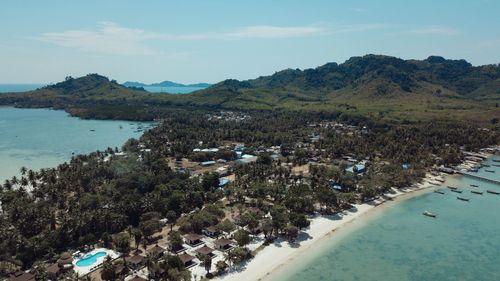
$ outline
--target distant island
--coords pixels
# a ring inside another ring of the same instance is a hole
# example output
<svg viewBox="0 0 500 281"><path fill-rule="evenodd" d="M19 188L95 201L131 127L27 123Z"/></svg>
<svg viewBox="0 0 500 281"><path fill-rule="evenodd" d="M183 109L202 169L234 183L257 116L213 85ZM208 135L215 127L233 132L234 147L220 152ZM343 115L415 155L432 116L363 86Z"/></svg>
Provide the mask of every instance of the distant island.
<svg viewBox="0 0 500 281"><path fill-rule="evenodd" d="M207 88L211 86L213 84L204 83L186 84L178 83L166 80L165 81L158 83L147 84L139 82L134 82L128 81L122 84L122 85L130 88L151 87L186 87L203 88Z"/></svg>

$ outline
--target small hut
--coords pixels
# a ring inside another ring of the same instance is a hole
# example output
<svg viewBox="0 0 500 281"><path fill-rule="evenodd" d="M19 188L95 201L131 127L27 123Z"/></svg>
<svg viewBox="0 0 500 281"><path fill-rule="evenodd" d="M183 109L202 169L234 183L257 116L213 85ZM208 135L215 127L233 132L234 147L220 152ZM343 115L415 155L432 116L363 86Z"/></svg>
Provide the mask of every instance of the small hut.
<svg viewBox="0 0 500 281"><path fill-rule="evenodd" d="M196 258L188 254L184 253L184 254L179 255L180 260L181 260L184 265L184 266L189 267L194 265L194 261L192 261Z"/></svg>
<svg viewBox="0 0 500 281"><path fill-rule="evenodd" d="M223 251L225 251L232 248L234 243L232 240L223 238L222 239L218 239L214 241L214 242L216 249Z"/></svg>
<svg viewBox="0 0 500 281"><path fill-rule="evenodd" d="M184 235L184 239L186 243L187 244L193 246L194 246L198 245L202 243L201 238L202 240L203 236L196 234L191 233L193 234L188 234Z"/></svg>
<svg viewBox="0 0 500 281"><path fill-rule="evenodd" d="M204 246L195 250L196 252L197 253L201 255L205 255L211 257L213 257L214 256L213 251L215 251L211 248L207 246Z"/></svg>

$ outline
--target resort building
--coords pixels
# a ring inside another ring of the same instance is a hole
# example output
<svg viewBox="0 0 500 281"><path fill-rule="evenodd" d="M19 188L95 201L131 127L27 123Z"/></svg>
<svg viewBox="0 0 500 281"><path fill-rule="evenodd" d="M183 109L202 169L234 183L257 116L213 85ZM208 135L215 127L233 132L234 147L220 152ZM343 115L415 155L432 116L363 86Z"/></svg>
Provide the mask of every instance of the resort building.
<svg viewBox="0 0 500 281"><path fill-rule="evenodd" d="M131 267L136 269L140 267L142 264L144 260L144 256L140 255L137 253L136 252L133 256L129 256L125 258L126 262L131 265Z"/></svg>
<svg viewBox="0 0 500 281"><path fill-rule="evenodd" d="M180 260L181 260L185 267L190 267L195 265L194 260L196 258L188 254L184 253L180 255L179 256Z"/></svg>
<svg viewBox="0 0 500 281"><path fill-rule="evenodd" d="M166 250L167 249L165 249L157 244L155 246L147 250L147 253L151 254L155 254L159 256L162 256Z"/></svg>
<svg viewBox="0 0 500 281"><path fill-rule="evenodd" d="M35 281L35 275L33 275L33 274L21 271L18 271L11 275L11 277L6 281Z"/></svg>
<svg viewBox="0 0 500 281"><path fill-rule="evenodd" d="M223 238L224 239L218 239L214 241L215 248L218 250L224 251L228 250L232 248L234 243L233 242L232 240Z"/></svg>
<svg viewBox="0 0 500 281"><path fill-rule="evenodd" d="M207 246L203 246L203 247L196 249L195 251L197 254L204 255L211 257L215 256L214 251L215 250Z"/></svg>
<svg viewBox="0 0 500 281"><path fill-rule="evenodd" d="M215 226L211 226L204 228L202 231L203 234L209 237L214 237L216 236L218 231L217 230Z"/></svg>
<svg viewBox="0 0 500 281"><path fill-rule="evenodd" d="M184 237L185 243L191 246L195 246L200 244L203 243L201 240L203 237L203 236L196 234L188 234L184 235Z"/></svg>

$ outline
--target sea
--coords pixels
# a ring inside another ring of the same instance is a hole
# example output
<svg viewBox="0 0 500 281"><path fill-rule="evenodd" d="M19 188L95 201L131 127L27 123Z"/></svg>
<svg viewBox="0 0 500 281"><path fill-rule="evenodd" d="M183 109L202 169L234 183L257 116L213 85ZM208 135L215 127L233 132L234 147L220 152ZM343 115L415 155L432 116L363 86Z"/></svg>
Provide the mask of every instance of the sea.
<svg viewBox="0 0 500 281"><path fill-rule="evenodd" d="M160 93L181 94L185 94L204 89L203 87L143 87L146 91L154 93ZM0 84L0 93L6 93L21 92L33 90L46 86L43 84Z"/></svg>
<svg viewBox="0 0 500 281"><path fill-rule="evenodd" d="M147 86L149 87L144 87L145 90L149 92L156 93L161 93L180 94L185 94L204 89L203 87L151 87Z"/></svg>
<svg viewBox="0 0 500 281"><path fill-rule="evenodd" d="M452 176L439 189L446 194L439 194L431 191L404 201L391 203L386 207L381 207L382 211L343 232L336 233L317 250L311 251L301 257L283 274L276 277L275 281L322 281L326 280L351 281L364 281L381 280L388 281L475 280L500 280L500 195L488 194L486 190L500 191L500 185L464 176ZM500 180L500 168L492 165L497 163L490 158L483 163L491 167L482 168L475 174L492 179ZM445 185L457 185L463 194L451 193ZM435 219L421 214L426 210L438 215ZM469 202L457 200L457 196L469 198ZM472 194L471 190L483 191L483 195Z"/></svg>
<svg viewBox="0 0 500 281"><path fill-rule="evenodd" d="M153 124L144 122L89 120L84 120L74 117L63 111L46 109L21 109L9 107L0 107L0 181L19 175L20 167L25 167L36 170L43 168L55 167L60 164L71 159L72 155L85 154L99 150L104 151L107 147L120 148L129 138L139 138L144 130Z"/></svg>

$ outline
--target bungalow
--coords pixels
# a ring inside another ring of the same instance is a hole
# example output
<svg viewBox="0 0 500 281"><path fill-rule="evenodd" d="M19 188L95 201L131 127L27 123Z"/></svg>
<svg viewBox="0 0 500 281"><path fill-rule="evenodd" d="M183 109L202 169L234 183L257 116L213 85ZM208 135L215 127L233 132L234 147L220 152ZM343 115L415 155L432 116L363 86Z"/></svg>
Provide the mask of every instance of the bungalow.
<svg viewBox="0 0 500 281"><path fill-rule="evenodd" d="M195 246L200 244L203 243L201 240L203 237L203 236L197 234L191 233L193 234L188 234L184 235L184 239L186 243L187 244L191 246Z"/></svg>
<svg viewBox="0 0 500 281"><path fill-rule="evenodd" d="M194 260L196 258L188 254L184 253L178 256L184 265L186 267L190 267L195 265Z"/></svg>
<svg viewBox="0 0 500 281"><path fill-rule="evenodd" d="M167 250L157 244L155 246L147 250L147 253L150 254L155 254L159 256L160 256L164 255L162 254Z"/></svg>
<svg viewBox="0 0 500 281"><path fill-rule="evenodd" d="M214 161L206 161L199 163L202 164L200 165L205 167L207 166L211 166L217 163Z"/></svg>
<svg viewBox="0 0 500 281"><path fill-rule="evenodd" d="M137 253L136 252L133 256L129 256L125 258L126 261L132 268L137 269L141 266L144 260L144 256L142 256Z"/></svg>
<svg viewBox="0 0 500 281"><path fill-rule="evenodd" d="M346 172L355 173L364 173L366 168L364 164L358 164L351 166L345 169Z"/></svg>
<svg viewBox="0 0 500 281"><path fill-rule="evenodd" d="M230 182L228 178L219 178L219 187L221 188L225 186Z"/></svg>
<svg viewBox="0 0 500 281"><path fill-rule="evenodd" d="M241 156L241 159L238 159L237 162L239 164L247 164L252 163L257 161L258 157L256 156L251 155L247 154L245 154Z"/></svg>
<svg viewBox="0 0 500 281"><path fill-rule="evenodd" d="M33 275L33 274L21 271L17 271L11 275L7 281L35 281L35 275Z"/></svg>
<svg viewBox="0 0 500 281"><path fill-rule="evenodd" d="M58 276L67 271L71 270L73 267L73 259L71 255L66 252L61 254L60 258L53 264L47 267L47 273L49 278L55 280L56 280Z"/></svg>
<svg viewBox="0 0 500 281"><path fill-rule="evenodd" d="M217 231L216 227L212 226L211 226L204 228L202 231L203 234L209 237L214 237L216 236L218 231Z"/></svg>
<svg viewBox="0 0 500 281"><path fill-rule="evenodd" d="M212 252L215 250L207 246L203 246L203 247L196 249L195 251L197 254L204 255L211 257L215 256L216 255Z"/></svg>
<svg viewBox="0 0 500 281"><path fill-rule="evenodd" d="M218 239L214 241L215 248L222 251L225 251L232 248L234 243L232 240L223 238L222 239Z"/></svg>

